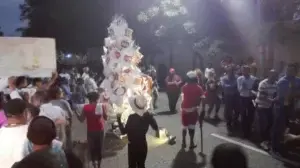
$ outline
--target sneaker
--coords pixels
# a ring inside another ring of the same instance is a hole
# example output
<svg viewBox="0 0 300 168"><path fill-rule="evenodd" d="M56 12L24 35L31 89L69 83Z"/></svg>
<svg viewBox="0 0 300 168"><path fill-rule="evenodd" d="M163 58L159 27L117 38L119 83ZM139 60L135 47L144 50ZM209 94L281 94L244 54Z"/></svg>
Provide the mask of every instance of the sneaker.
<svg viewBox="0 0 300 168"><path fill-rule="evenodd" d="M189 148L191 150L196 148L198 146L194 144L191 144Z"/></svg>
<svg viewBox="0 0 300 168"><path fill-rule="evenodd" d="M234 132L230 130L227 131L227 136L232 137L234 136Z"/></svg>
<svg viewBox="0 0 300 168"><path fill-rule="evenodd" d="M277 159L281 158L281 154L277 151L273 150L271 150L270 153L271 156Z"/></svg>
<svg viewBox="0 0 300 168"><path fill-rule="evenodd" d="M268 151L269 150L269 146L267 141L265 141L261 143L260 142L260 146L263 150Z"/></svg>
<svg viewBox="0 0 300 168"><path fill-rule="evenodd" d="M227 136L231 137L231 136L235 135L234 134L233 130L231 126L227 126Z"/></svg>
<svg viewBox="0 0 300 168"><path fill-rule="evenodd" d="M214 117L215 120L220 120L219 116L216 114Z"/></svg>

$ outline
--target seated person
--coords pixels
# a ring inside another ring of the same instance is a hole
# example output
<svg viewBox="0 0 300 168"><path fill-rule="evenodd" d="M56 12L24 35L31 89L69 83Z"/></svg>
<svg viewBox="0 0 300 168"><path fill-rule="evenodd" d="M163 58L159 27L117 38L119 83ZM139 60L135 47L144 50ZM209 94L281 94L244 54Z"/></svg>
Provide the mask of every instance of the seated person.
<svg viewBox="0 0 300 168"><path fill-rule="evenodd" d="M287 147L291 149L299 148L300 146L300 135L286 134L285 137L284 142Z"/></svg>

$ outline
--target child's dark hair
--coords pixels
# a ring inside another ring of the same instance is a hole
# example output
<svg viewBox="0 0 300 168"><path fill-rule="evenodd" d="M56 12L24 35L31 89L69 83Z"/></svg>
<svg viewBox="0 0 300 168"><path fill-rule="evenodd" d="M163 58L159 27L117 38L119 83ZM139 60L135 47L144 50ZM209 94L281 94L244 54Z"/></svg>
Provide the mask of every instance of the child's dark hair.
<svg viewBox="0 0 300 168"><path fill-rule="evenodd" d="M39 145L50 145L55 138L56 136L56 130L55 123L50 119L46 117L42 116L38 116L34 118L33 118L28 127L27 137L29 141L30 141L34 144Z"/></svg>
<svg viewBox="0 0 300 168"><path fill-rule="evenodd" d="M47 92L45 91L39 91L35 92L35 93L32 98L38 100L43 103L48 101L48 99Z"/></svg>
<svg viewBox="0 0 300 168"><path fill-rule="evenodd" d="M27 104L27 108L30 113L32 117L36 117L39 116L40 110L39 108L34 106L35 105L30 104Z"/></svg>
<svg viewBox="0 0 300 168"><path fill-rule="evenodd" d="M27 104L24 100L20 99L11 99L13 100L9 100L4 106L4 110L7 117L19 116L23 114L24 113L27 106Z"/></svg>
<svg viewBox="0 0 300 168"><path fill-rule="evenodd" d="M47 92L47 97L49 100L53 100L57 99L59 94L61 93L61 89L58 87L51 87Z"/></svg>
<svg viewBox="0 0 300 168"><path fill-rule="evenodd" d="M94 102L98 102L97 101L99 98L99 94L96 92L90 92L92 93L88 93L87 97L90 103Z"/></svg>
<svg viewBox="0 0 300 168"><path fill-rule="evenodd" d="M213 167L214 168L222 168L226 167L231 168L248 168L248 164L246 155L242 149L238 146L230 143L223 143L225 144L221 144L216 147L215 148L212 155L211 163Z"/></svg>
<svg viewBox="0 0 300 168"><path fill-rule="evenodd" d="M78 78L80 79L77 79L77 84L81 85L84 84L84 80L82 78Z"/></svg>
<svg viewBox="0 0 300 168"><path fill-rule="evenodd" d="M24 83L27 79L25 76L19 76L21 77L17 77L15 83L16 86L18 87Z"/></svg>
<svg viewBox="0 0 300 168"><path fill-rule="evenodd" d="M35 86L37 86L35 85L39 82L43 82L42 78L33 78L32 81L32 85Z"/></svg>

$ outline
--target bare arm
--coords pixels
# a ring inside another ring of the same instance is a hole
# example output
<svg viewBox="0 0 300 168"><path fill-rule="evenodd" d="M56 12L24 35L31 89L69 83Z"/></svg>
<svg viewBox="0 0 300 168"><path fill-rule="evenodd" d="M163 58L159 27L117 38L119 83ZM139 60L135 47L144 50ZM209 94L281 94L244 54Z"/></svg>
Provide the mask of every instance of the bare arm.
<svg viewBox="0 0 300 168"><path fill-rule="evenodd" d="M125 126L125 128L122 122L121 121L121 115L119 115L117 116L117 120L119 127L119 128L122 134L124 135L128 133L128 127L127 129L128 125L128 121L129 123L131 118L129 115L129 117Z"/></svg>
<svg viewBox="0 0 300 168"><path fill-rule="evenodd" d="M58 76L57 72L53 72L52 75L52 77L50 81L45 85L45 89L49 89L55 82Z"/></svg>
<svg viewBox="0 0 300 168"><path fill-rule="evenodd" d="M80 122L84 122L84 121L86 118L84 111L84 110L83 108L81 112L79 115L76 111L75 114L76 116Z"/></svg>
<svg viewBox="0 0 300 168"><path fill-rule="evenodd" d="M66 144L66 138L67 140L66 133L66 125L64 124L56 124L57 136L58 139L61 143L62 141L63 146L67 145Z"/></svg>
<svg viewBox="0 0 300 168"><path fill-rule="evenodd" d="M158 131L159 130L158 125L154 117L153 118L153 114L152 116L151 114L147 112L148 113L144 115L147 115L148 119L150 125L153 130Z"/></svg>
<svg viewBox="0 0 300 168"><path fill-rule="evenodd" d="M170 82L169 80L169 76L167 76L165 80L165 82L167 85L171 85L175 83L174 82Z"/></svg>

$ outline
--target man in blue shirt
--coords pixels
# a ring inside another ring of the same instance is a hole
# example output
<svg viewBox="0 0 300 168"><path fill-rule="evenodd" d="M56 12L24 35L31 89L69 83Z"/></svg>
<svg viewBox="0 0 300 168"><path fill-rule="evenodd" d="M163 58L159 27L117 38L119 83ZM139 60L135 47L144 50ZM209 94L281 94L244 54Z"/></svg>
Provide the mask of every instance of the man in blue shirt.
<svg viewBox="0 0 300 168"><path fill-rule="evenodd" d="M243 75L237 78L237 85L240 96L241 108L241 121L243 132L244 137L246 138L250 137L252 125L253 124L255 108L252 101L253 99L253 95L252 91L256 82L257 79L253 76L250 73L251 70L249 66L243 66L242 71Z"/></svg>
<svg viewBox="0 0 300 168"><path fill-rule="evenodd" d="M237 79L235 75L234 76L234 71L233 67L227 67L226 70L227 72L225 76L221 77L221 85L223 89L224 95L225 113L225 118L226 118L228 134L232 134L233 128L234 120L234 111L236 112L238 111L237 107L238 96L237 83Z"/></svg>
<svg viewBox="0 0 300 168"><path fill-rule="evenodd" d="M283 138L286 128L291 116L294 111L294 106L295 102L299 97L300 82L300 78L296 77L297 71L297 66L294 64L289 64L286 70L286 75L279 79L279 80L277 84L277 101L275 107L274 117L274 121L272 130L271 134L272 142L272 149L274 153L274 154L278 154L279 151L280 153L280 143Z"/></svg>

